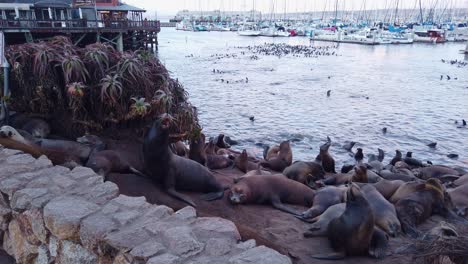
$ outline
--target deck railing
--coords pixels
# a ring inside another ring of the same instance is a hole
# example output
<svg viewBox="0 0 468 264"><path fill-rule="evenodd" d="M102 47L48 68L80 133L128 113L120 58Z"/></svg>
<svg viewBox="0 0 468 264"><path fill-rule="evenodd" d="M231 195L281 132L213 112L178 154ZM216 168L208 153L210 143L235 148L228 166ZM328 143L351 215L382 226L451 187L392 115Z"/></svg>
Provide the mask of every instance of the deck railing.
<svg viewBox="0 0 468 264"><path fill-rule="evenodd" d="M114 30L137 30L160 31L160 21L148 20L139 21L123 20L88 20L84 19L64 20L43 20L21 19L14 19L6 20L0 19L0 29L13 29L35 30L48 30L52 31L61 30L59 31L68 30L84 30L82 31L104 29Z"/></svg>

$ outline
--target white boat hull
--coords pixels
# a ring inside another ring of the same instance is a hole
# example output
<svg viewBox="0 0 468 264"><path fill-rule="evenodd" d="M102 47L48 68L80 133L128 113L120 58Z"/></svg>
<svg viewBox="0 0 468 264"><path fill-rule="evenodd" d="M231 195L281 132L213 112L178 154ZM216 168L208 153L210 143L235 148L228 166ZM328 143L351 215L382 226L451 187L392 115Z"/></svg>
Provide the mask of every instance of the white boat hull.
<svg viewBox="0 0 468 264"><path fill-rule="evenodd" d="M261 32L259 31L245 30L247 31L238 31L238 35L243 36L260 36Z"/></svg>

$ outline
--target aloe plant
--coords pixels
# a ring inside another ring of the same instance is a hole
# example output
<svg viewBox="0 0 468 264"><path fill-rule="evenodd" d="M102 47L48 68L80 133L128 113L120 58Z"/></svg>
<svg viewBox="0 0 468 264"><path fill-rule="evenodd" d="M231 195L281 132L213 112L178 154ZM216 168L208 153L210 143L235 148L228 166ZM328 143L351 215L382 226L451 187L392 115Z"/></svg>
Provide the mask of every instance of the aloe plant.
<svg viewBox="0 0 468 264"><path fill-rule="evenodd" d="M114 73L110 75L106 75L103 79L102 77L100 84L101 90L101 99L104 103L105 100L110 100L112 104L116 104L122 95L123 90L123 86L121 81L121 77L118 73Z"/></svg>
<svg viewBox="0 0 468 264"><path fill-rule="evenodd" d="M109 57L105 50L98 48L91 48L86 51L84 55L85 59L85 61L92 65L93 66L95 71L98 71L103 77L109 66Z"/></svg>
<svg viewBox="0 0 468 264"><path fill-rule="evenodd" d="M150 104L145 101L145 98L139 98L133 97L132 96L131 101L135 102L131 105L132 114L133 113L136 115L144 116L147 114L148 110L151 106Z"/></svg>
<svg viewBox="0 0 468 264"><path fill-rule="evenodd" d="M83 62L78 56L74 55L63 57L61 65L63 71L64 77L66 83L69 83L73 81L77 82L81 81L85 82L89 74Z"/></svg>
<svg viewBox="0 0 468 264"><path fill-rule="evenodd" d="M33 54L33 67L34 73L40 77L41 77L45 76L48 70L50 65L55 61L56 61L56 54L52 48L43 43L39 43L34 45L33 48L35 50Z"/></svg>

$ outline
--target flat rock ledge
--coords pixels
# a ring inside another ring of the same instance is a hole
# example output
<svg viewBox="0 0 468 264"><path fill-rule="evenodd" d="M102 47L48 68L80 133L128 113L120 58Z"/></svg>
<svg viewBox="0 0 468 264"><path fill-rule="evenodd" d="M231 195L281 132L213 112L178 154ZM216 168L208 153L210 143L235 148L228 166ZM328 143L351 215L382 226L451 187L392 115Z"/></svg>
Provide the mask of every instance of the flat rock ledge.
<svg viewBox="0 0 468 264"><path fill-rule="evenodd" d="M251 240L243 242L237 229L231 221L215 217L197 217L195 209L190 206L175 212L170 207L150 204L142 197L130 197L119 194L118 187L113 183L103 181L102 177L87 168L79 167L72 170L59 166L55 166L44 156L36 159L19 151L7 149L0 146L0 241L3 249L20 264L47 264L51 263L78 264L138 264L142 263L159 264L199 263L214 264L245 264L250 263L263 264L285 264L292 263L290 259L272 249L262 246L257 247L255 241Z"/></svg>

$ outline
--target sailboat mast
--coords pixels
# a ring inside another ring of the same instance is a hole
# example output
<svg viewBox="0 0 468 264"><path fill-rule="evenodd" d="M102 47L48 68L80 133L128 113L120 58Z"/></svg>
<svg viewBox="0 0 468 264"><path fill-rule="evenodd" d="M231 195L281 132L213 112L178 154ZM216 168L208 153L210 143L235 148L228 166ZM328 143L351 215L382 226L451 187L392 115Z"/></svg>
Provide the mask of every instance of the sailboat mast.
<svg viewBox="0 0 468 264"><path fill-rule="evenodd" d="M337 21L338 7L338 0L336 0L335 3L335 26L337 26Z"/></svg>
<svg viewBox="0 0 468 264"><path fill-rule="evenodd" d="M422 5L421 0L419 0L420 14L421 24L425 23L424 22L423 16Z"/></svg>

